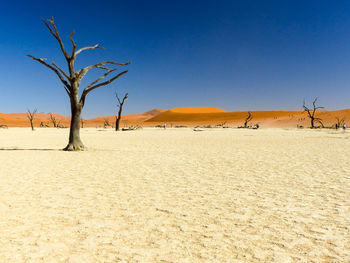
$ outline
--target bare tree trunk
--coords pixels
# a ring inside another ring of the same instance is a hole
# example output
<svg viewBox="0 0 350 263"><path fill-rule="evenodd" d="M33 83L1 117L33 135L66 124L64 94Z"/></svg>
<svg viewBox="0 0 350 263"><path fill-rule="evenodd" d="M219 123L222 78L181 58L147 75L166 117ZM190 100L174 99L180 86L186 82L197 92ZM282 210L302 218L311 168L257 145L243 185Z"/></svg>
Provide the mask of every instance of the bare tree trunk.
<svg viewBox="0 0 350 263"><path fill-rule="evenodd" d="M248 128L247 127L248 122L252 120L253 119L252 115L250 111L248 111L248 115L246 119L245 118L244 128Z"/></svg>
<svg viewBox="0 0 350 263"><path fill-rule="evenodd" d="M30 120L31 127L32 131L34 131L33 120Z"/></svg>
<svg viewBox="0 0 350 263"><path fill-rule="evenodd" d="M71 101L71 119L70 128L69 141L68 145L62 150L69 151L81 151L86 149L80 138L80 118L82 110L82 106L78 103L73 103L75 102Z"/></svg>
<svg viewBox="0 0 350 263"><path fill-rule="evenodd" d="M121 101L117 93L115 93L119 105L117 106L119 107L118 116L116 117L116 121L115 130L118 131L120 130L120 122L122 114L123 106L125 102L128 98L128 94L127 92L122 100Z"/></svg>
<svg viewBox="0 0 350 263"><path fill-rule="evenodd" d="M31 112L28 108L27 117L29 119L32 131L34 131L34 128L33 121L35 117L35 115L37 111L37 109L35 109Z"/></svg>
<svg viewBox="0 0 350 263"><path fill-rule="evenodd" d="M118 116L116 118L116 125L115 130L118 131L120 130L120 123L121 117L122 107L120 107L118 112Z"/></svg>

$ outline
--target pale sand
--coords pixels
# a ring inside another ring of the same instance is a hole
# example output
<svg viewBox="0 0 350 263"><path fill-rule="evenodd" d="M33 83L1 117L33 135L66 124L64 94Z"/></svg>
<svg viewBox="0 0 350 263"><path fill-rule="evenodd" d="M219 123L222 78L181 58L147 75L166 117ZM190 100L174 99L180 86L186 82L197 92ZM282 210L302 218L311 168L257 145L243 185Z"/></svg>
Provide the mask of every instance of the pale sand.
<svg viewBox="0 0 350 263"><path fill-rule="evenodd" d="M172 129L165 130L147 129L131 132L97 131L93 129L82 130L83 141L91 149L86 152L65 152L58 150L66 145L68 130L48 129L37 129L34 133L27 128L11 128L7 130L0 130L0 235L0 262L279 262L350 262L350 132L298 130L249 130L219 129L194 132L189 129Z"/></svg>

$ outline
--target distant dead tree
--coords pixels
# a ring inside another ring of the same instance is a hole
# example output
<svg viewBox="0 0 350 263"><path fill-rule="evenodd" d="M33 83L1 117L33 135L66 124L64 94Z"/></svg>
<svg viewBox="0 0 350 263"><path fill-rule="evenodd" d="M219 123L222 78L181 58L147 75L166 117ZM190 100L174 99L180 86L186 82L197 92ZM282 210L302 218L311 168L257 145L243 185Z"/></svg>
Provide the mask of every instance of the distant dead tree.
<svg viewBox="0 0 350 263"><path fill-rule="evenodd" d="M336 130L337 129L341 127L342 127L345 122L345 118L335 117L337 121L335 125Z"/></svg>
<svg viewBox="0 0 350 263"><path fill-rule="evenodd" d="M27 114L27 118L29 119L32 131L34 131L34 127L33 123L35 116L36 112L37 114L37 109L35 109L31 112L28 108Z"/></svg>
<svg viewBox="0 0 350 263"><path fill-rule="evenodd" d="M253 117L250 111L248 111L248 115L246 119L245 118L244 127L245 128L249 127L247 126L249 122L253 119Z"/></svg>
<svg viewBox="0 0 350 263"><path fill-rule="evenodd" d="M49 127L49 125L45 123L41 122L40 123L40 127Z"/></svg>
<svg viewBox="0 0 350 263"><path fill-rule="evenodd" d="M81 123L81 128L84 128L85 121L82 117L80 121Z"/></svg>
<svg viewBox="0 0 350 263"><path fill-rule="evenodd" d="M116 117L116 119L115 130L118 131L120 130L120 121L121 119L123 106L125 102L128 98L128 93L125 94L122 100L121 101L117 93L117 92L115 94L118 101L118 105L119 109L118 114Z"/></svg>
<svg viewBox="0 0 350 263"><path fill-rule="evenodd" d="M97 45L93 46L85 47L76 50L77 47L73 39L74 29L69 37L72 47L71 55L68 53L59 34L53 18L46 21L42 19L52 36L57 40L67 63L69 71L66 73L58 66L53 62L49 64L45 62L46 58L37 58L28 54L27 56L47 67L55 73L64 85L64 88L68 95L70 100L71 110L71 118L69 140L68 145L63 149L67 151L77 151L86 149L80 138L80 116L85 103L86 96L93 90L99 87L105 86L119 78L121 76L128 72L127 70L118 74L106 81L100 82L103 79L115 71L117 68L110 68L116 65L123 66L129 65L131 62L124 63L120 63L112 61L104 61L85 67L76 72L74 65L77 55L86 50L103 49ZM85 87L79 99L79 88L83 77L92 69L99 69L104 70L105 73Z"/></svg>
<svg viewBox="0 0 350 263"><path fill-rule="evenodd" d="M52 123L55 128L56 128L58 124L57 121L56 117L51 113L49 113L49 119Z"/></svg>
<svg viewBox="0 0 350 263"><path fill-rule="evenodd" d="M218 127L224 127L226 123L226 120L225 122L219 123L214 126Z"/></svg>
<svg viewBox="0 0 350 263"><path fill-rule="evenodd" d="M309 119L310 117L311 127L312 129L315 128L315 124L316 122L320 123L323 128L324 126L322 122L322 119L320 118L315 117L315 114L318 109L322 109L325 107L317 106L316 107L316 103L318 98L316 97L313 102L313 107L312 109L308 108L305 104L305 99L303 102L303 106L304 112L307 112Z"/></svg>
<svg viewBox="0 0 350 263"><path fill-rule="evenodd" d="M110 124L108 119L104 119L104 128L106 128L110 126Z"/></svg>

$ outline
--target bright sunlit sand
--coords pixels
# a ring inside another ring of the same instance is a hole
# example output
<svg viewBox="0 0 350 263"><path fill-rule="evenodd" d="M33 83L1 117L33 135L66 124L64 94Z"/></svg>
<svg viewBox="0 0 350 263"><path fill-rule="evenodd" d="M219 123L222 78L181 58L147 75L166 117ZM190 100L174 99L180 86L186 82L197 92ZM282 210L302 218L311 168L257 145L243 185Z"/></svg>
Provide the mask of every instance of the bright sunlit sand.
<svg viewBox="0 0 350 263"><path fill-rule="evenodd" d="M350 262L350 134L332 130L294 130L272 129L260 130L210 129L197 133L189 129L145 129L137 131L116 133L110 129L82 129L81 136L89 150L84 152L64 152L59 150L67 144L68 129L38 129L33 132L28 128L12 128L0 131L0 262L282 262Z"/></svg>

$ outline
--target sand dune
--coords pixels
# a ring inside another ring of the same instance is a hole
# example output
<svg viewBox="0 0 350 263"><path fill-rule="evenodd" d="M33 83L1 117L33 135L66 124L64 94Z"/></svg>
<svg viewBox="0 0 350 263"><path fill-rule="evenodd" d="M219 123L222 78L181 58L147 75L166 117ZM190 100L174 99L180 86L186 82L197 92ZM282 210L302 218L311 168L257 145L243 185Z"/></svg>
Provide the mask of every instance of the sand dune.
<svg viewBox="0 0 350 263"><path fill-rule="evenodd" d="M197 133L189 129L144 129L140 131L115 133L112 129L82 129L82 138L90 151L68 153L59 150L67 143L68 131L61 129L37 129L34 133L28 129L15 128L0 131L1 144L0 157L0 258L2 262L222 262L249 263L327 262L350 263L350 175L350 132L317 130L288 130L276 129L254 130L210 129Z"/></svg>
<svg viewBox="0 0 350 263"><path fill-rule="evenodd" d="M223 110L215 107L182 107L180 108L174 108L169 110L168 112L176 113L193 114L199 114L214 113L218 113L227 112Z"/></svg>
<svg viewBox="0 0 350 263"><path fill-rule="evenodd" d="M167 110L159 109L154 109L140 114L136 114L122 115L121 124L130 125L141 125L147 120L166 111ZM102 126L104 123L106 119L111 125L115 123L116 117L117 116L101 116L103 117L93 118L95 119L86 120L87 127L89 127Z"/></svg>
<svg viewBox="0 0 350 263"><path fill-rule="evenodd" d="M0 125L6 125L12 127L29 127L30 125L26 113L8 113L6 114L0 113ZM140 125L145 121L167 110L159 109L154 109L140 114L123 115L121 124L133 125L137 124ZM107 119L111 125L115 123L115 116L103 116L96 118L92 119L84 120L85 127L93 127L97 126L101 127L104 123ZM49 113L36 113L34 123L35 127L39 127L40 123L46 124L51 127L52 125ZM62 124L67 128L70 124L70 118L56 113L52 113L56 120Z"/></svg>
<svg viewBox="0 0 350 263"><path fill-rule="evenodd" d="M178 123L190 125L203 124L217 124L227 122L227 125L236 126L242 125L247 116L247 112L217 112L195 113L192 111L175 111L169 110L147 120L146 123L171 123L178 124ZM297 125L301 125L307 127L311 124L305 112L301 111L252 111L253 120L250 122L254 124L258 123L262 127L296 127ZM322 118L324 125L329 126L333 125L336 121L336 117L344 118L350 122L350 109L345 110L333 111L321 111L316 113L316 116Z"/></svg>
<svg viewBox="0 0 350 263"><path fill-rule="evenodd" d="M27 120L27 113L6 113L6 115L14 118L23 119ZM39 119L46 120L50 118L50 113L37 113L36 112L35 117ZM68 120L71 118L62 115L60 114L55 113L51 113L56 119L61 120Z"/></svg>
<svg viewBox="0 0 350 263"><path fill-rule="evenodd" d="M213 107L190 107L186 108L176 108L169 110L155 109L144 113L138 114L123 115L121 123L122 126L138 125L145 126L152 126L165 123L177 125L181 124L189 126L202 125L214 125L226 122L226 126L236 127L242 125L247 115L247 112L238 111L236 112L229 112ZM310 122L305 112L300 111L252 111L253 119L250 123L254 124L258 124L263 128L275 127L278 128L294 128L299 125L306 127L310 127ZM315 114L322 119L325 126L330 126L336 124L336 117L343 118L350 123L350 109L334 111L320 111ZM29 123L25 113L12 113L8 114L0 114L0 124L3 124L14 127L28 127ZM85 120L85 127L102 127L106 119L111 125L115 123L115 116L103 116L93 119ZM48 114L38 113L34 123L36 127L42 122L51 126ZM55 113L57 120L67 127L70 125L70 118Z"/></svg>

